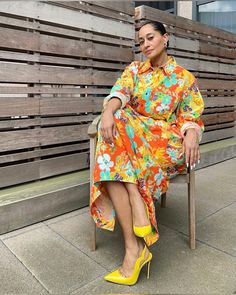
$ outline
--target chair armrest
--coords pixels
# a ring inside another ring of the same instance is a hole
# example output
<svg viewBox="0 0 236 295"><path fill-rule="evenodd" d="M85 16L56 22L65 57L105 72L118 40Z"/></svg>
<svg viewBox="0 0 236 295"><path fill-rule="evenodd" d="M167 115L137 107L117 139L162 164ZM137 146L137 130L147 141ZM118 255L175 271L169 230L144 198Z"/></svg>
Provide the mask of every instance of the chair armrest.
<svg viewBox="0 0 236 295"><path fill-rule="evenodd" d="M101 118L101 115L97 116L89 126L88 130L88 134L90 138L92 138L96 137L97 133L98 125Z"/></svg>

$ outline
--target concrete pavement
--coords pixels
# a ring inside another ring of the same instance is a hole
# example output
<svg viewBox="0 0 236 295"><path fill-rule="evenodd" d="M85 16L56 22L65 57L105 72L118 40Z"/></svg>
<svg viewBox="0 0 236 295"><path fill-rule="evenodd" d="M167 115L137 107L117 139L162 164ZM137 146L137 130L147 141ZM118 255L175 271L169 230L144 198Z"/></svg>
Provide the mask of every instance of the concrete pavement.
<svg viewBox="0 0 236 295"><path fill-rule="evenodd" d="M112 284L104 281L103 276L121 263L123 255L123 245L119 227L113 232L98 230L97 244L99 248L94 252L90 252L89 237L89 216L87 207L0 236L0 294L113 294L121 293L132 294L152 294L156 293L175 294L211 293L218 294L231 294L236 293L236 182L236 158L196 171L197 217L197 250L190 250L188 246L187 189L185 184L178 185L172 184L167 195L167 208L157 208L157 215L160 233L160 239L151 249L154 257L151 266L151 275L149 280L146 279L146 270L142 270L138 283L131 287Z"/></svg>

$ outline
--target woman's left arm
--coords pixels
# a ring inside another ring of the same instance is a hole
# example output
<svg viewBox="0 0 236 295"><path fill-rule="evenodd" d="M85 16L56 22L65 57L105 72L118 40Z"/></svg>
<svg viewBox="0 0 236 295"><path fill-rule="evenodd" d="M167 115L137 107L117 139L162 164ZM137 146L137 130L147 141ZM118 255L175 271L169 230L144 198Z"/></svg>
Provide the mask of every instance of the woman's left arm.
<svg viewBox="0 0 236 295"><path fill-rule="evenodd" d="M197 81L193 74L189 73L188 79L186 84L184 88L183 95L182 99L177 110L177 126L179 127L181 134L183 138L183 142L182 149L185 156L187 168L189 164L192 169L195 165L200 159L199 143L201 140L204 129L204 125L200 115L203 113L204 107L204 102L201 94L198 87Z"/></svg>

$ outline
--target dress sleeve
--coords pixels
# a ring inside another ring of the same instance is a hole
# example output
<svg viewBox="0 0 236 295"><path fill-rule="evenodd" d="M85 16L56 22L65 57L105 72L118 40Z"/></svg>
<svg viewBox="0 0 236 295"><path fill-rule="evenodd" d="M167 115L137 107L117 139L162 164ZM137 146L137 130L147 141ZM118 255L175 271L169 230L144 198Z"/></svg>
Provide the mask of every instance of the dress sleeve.
<svg viewBox="0 0 236 295"><path fill-rule="evenodd" d="M104 101L103 102L103 107L106 105L111 98L116 97L120 99L122 103L121 109L122 108L124 108L126 104L130 101L130 98L133 93L134 85L134 81L136 77L138 69L138 66L136 61L134 61L126 67L122 74L117 80L111 90L109 95L105 97Z"/></svg>
<svg viewBox="0 0 236 295"><path fill-rule="evenodd" d="M201 118L201 114L203 113L204 107L204 102L201 94L199 90L197 80L191 73L188 78L188 82L186 84L184 88L182 99L177 109L177 126L179 127L182 137L184 137L185 131L190 128L194 128L198 133L199 141L200 142L202 138L202 134L204 130L204 126L203 122Z"/></svg>

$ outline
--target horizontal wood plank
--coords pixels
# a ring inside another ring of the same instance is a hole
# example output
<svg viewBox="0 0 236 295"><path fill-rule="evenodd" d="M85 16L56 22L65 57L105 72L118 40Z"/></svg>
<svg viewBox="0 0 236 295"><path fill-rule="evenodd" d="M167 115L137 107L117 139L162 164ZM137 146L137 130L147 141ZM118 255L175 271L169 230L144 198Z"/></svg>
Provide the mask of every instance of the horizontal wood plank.
<svg viewBox="0 0 236 295"><path fill-rule="evenodd" d="M235 132L234 127L230 127L232 128L228 128L217 130L206 132L203 133L203 136L201 142L202 144L223 139L227 138L234 137Z"/></svg>
<svg viewBox="0 0 236 295"><path fill-rule="evenodd" d="M0 117L21 116L28 116L39 115L40 113L40 103L39 98L27 97L10 97L6 98L4 97L0 97Z"/></svg>
<svg viewBox="0 0 236 295"><path fill-rule="evenodd" d="M118 12L121 12L125 14L129 14L129 15L133 16L135 11L134 10L134 3L131 1L130 0L126 1L96 1L92 1L86 0L86 2L87 2L96 6L96 5L104 8L108 8L112 10L114 10Z"/></svg>
<svg viewBox="0 0 236 295"><path fill-rule="evenodd" d="M57 127L53 127L41 128L40 133L40 145L42 146L58 144L66 143L70 143L77 142L83 140L88 140L89 138L87 134L87 129L88 131L89 124L84 124L82 125L76 125Z"/></svg>
<svg viewBox="0 0 236 295"><path fill-rule="evenodd" d="M59 1L61 2L50 1L55 5L57 5L72 9L74 9L91 13L102 16L107 17L107 15L112 18L121 20L122 21L132 23L134 22L132 16L128 15L127 12L127 8L130 6L129 3L126 3L125 11L122 11L125 13L117 13L117 10L114 10L113 4L111 10L107 5L103 6L100 6L96 5L98 1L94 2L95 1L88 3L90 2L74 1ZM131 10L133 16L134 10L134 9Z"/></svg>
<svg viewBox="0 0 236 295"><path fill-rule="evenodd" d="M0 188L1 188L22 183L31 181L39 179L39 162L34 161L36 162L31 162L27 163L8 166L4 167L0 167L0 180L1 178L0 184Z"/></svg>
<svg viewBox="0 0 236 295"><path fill-rule="evenodd" d="M39 146L40 142L40 133L39 129L25 129L27 130L7 131L1 131L0 134L1 134L0 139L0 151L2 152L16 150L35 147Z"/></svg>
<svg viewBox="0 0 236 295"><path fill-rule="evenodd" d="M40 179L52 176L70 172L87 168L89 167L89 155L88 151L83 153L69 155L61 157L56 157L51 159L45 160L40 161Z"/></svg>
<svg viewBox="0 0 236 295"><path fill-rule="evenodd" d="M73 155L76 151L77 153L82 151L85 150L89 150L89 141L81 143L63 146L47 148L39 148L35 150L32 151L20 152L13 153L9 155L1 155L0 158L0 164L16 162L17 161L23 161L23 160L27 161L28 159L41 158L46 157L48 158L56 155L73 153Z"/></svg>
<svg viewBox="0 0 236 295"><path fill-rule="evenodd" d="M67 56L74 57L85 57L106 60L127 62L132 61L133 57L132 51L128 48L121 48L117 46L112 46L100 44L97 44L93 42L88 42L62 38L52 36L40 35L40 53L47 53Z"/></svg>
<svg viewBox="0 0 236 295"><path fill-rule="evenodd" d="M32 86L26 87L26 85L25 84L20 87L16 84L12 84L12 86L1 86L1 83L0 86L0 96L4 95L5 94L43 94L41 95L48 94L55 95L59 97L61 95L69 94L74 95L92 95L90 94L99 95L103 94L105 95L109 94L110 90L110 88L93 88L93 86L87 87L87 85L86 84L86 88L81 85L81 86L76 87L64 85L56 86L58 85L52 85Z"/></svg>
<svg viewBox="0 0 236 295"><path fill-rule="evenodd" d="M95 99L91 97L86 97L88 98L44 98L40 100L40 113L41 115L70 114L75 114L89 112L97 112L101 111L102 107L102 103L103 99L99 98ZM95 100L101 102L98 104L99 103L94 103Z"/></svg>

